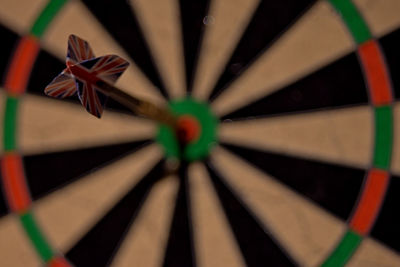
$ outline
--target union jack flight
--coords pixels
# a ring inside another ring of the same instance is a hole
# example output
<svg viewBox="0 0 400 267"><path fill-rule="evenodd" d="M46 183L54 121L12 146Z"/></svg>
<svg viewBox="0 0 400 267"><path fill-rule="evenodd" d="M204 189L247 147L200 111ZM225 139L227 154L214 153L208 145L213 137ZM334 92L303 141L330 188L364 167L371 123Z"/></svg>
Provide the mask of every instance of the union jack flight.
<svg viewBox="0 0 400 267"><path fill-rule="evenodd" d="M127 68L129 64L127 61L115 55L107 55L96 58L88 43L84 40L74 35L70 35L68 41L68 50L66 60L66 67L45 89L45 93L51 97L60 98L70 97L77 94L80 101L87 111L100 119L108 97L102 93L100 86L101 82L114 83Z"/></svg>

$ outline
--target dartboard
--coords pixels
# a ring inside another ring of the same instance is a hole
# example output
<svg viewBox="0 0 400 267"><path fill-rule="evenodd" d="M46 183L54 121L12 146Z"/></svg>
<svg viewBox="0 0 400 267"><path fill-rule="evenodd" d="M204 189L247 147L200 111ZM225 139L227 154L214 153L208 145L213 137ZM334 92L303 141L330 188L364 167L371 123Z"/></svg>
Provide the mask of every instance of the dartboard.
<svg viewBox="0 0 400 267"><path fill-rule="evenodd" d="M400 0L197 0L92 0L2 0L0 4L0 72L2 77L0 95L1 138L0 159L0 266L344 266L400 266L400 236L400 151L399 147L400 85ZM68 37L73 34L88 41L96 55L114 54L129 61L130 66L115 84L127 93L162 107L182 121L189 141L182 146L170 126L137 116L115 100L109 99L101 119L91 116L74 97L59 101L44 95L44 88L64 69Z"/></svg>

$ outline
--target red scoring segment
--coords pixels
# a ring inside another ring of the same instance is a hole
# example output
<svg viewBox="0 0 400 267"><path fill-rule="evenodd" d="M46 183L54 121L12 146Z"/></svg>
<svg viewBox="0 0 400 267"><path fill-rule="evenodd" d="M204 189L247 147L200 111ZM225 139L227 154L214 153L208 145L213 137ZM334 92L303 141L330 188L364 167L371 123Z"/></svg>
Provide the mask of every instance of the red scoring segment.
<svg viewBox="0 0 400 267"><path fill-rule="evenodd" d="M376 106L386 105L391 103L393 98L389 79L385 65L386 67L383 56L378 44L375 40L371 40L364 43L359 46L358 51L366 75L372 103Z"/></svg>
<svg viewBox="0 0 400 267"><path fill-rule="evenodd" d="M32 68L39 50L39 45L36 38L33 36L24 36L20 41L14 53L14 56L11 62L5 82L5 87L8 92L14 94L18 95L24 93L27 85Z"/></svg>
<svg viewBox="0 0 400 267"><path fill-rule="evenodd" d="M362 191L363 192L357 207L356 211L351 220L350 225L351 229L362 235L368 234L375 221L375 219L377 216L384 198L389 181L389 175L387 171L376 169L371 169L368 174L368 176Z"/></svg>
<svg viewBox="0 0 400 267"><path fill-rule="evenodd" d="M6 153L1 161L1 168L5 193L7 197L9 208L14 212L21 213L25 211L30 207L31 201L28 189L26 184L23 170L23 166L21 158L18 154L14 153Z"/></svg>
<svg viewBox="0 0 400 267"><path fill-rule="evenodd" d="M369 172L356 210L350 222L350 228L359 234L364 235L368 234L374 224L376 217L377 217L389 183L390 177L389 173L385 170L372 168ZM392 104L393 98L389 76L384 59L384 57L376 40L369 40L359 46L358 51L366 77L372 103L376 107L388 105Z"/></svg>

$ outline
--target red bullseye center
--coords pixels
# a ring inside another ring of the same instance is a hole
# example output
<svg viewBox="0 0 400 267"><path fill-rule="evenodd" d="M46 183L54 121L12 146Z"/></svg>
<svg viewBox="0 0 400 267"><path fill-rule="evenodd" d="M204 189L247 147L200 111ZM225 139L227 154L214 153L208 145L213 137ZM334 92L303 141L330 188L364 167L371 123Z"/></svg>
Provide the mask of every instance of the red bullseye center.
<svg viewBox="0 0 400 267"><path fill-rule="evenodd" d="M190 115L183 115L178 118L177 127L177 133L179 140L185 143L190 143L195 141L199 138L201 130L201 126L196 118Z"/></svg>

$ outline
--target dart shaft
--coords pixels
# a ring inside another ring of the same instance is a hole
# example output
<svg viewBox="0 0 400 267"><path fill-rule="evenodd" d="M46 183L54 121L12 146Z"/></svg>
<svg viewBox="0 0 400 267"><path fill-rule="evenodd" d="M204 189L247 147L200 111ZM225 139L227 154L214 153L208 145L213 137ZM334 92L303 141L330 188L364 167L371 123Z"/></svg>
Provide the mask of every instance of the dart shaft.
<svg viewBox="0 0 400 267"><path fill-rule="evenodd" d="M174 116L168 110L158 107L150 102L137 98L133 96L110 84L103 80L96 81L96 86L105 94L112 98L116 101L127 107L137 114L156 121L166 124L170 126L175 127L176 120Z"/></svg>
<svg viewBox="0 0 400 267"><path fill-rule="evenodd" d="M104 94L112 98L116 101L127 107L137 114L161 123L166 124L174 128L176 119L168 110L161 108L147 101L139 99L131 95L112 85L105 80L101 79L89 72L85 69L78 65L67 66L73 75L92 84L96 85L96 88Z"/></svg>

